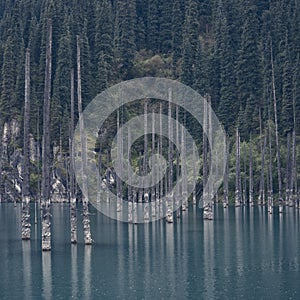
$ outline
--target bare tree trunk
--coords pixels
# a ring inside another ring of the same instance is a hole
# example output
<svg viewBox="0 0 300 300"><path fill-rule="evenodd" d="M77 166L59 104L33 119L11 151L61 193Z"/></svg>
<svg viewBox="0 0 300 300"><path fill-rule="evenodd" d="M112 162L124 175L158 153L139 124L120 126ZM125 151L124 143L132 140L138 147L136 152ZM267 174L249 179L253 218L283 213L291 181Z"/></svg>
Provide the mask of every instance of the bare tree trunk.
<svg viewBox="0 0 300 300"><path fill-rule="evenodd" d="M240 206L241 200L241 186L240 167L240 138L238 128L236 130L236 171L236 178L235 187L236 185L235 194L235 206L238 207Z"/></svg>
<svg viewBox="0 0 300 300"><path fill-rule="evenodd" d="M272 141L271 137L270 114L270 107L268 107L268 123L269 141L269 167L268 186L268 211L271 215L273 211L273 180L272 175L273 177L272 164Z"/></svg>
<svg viewBox="0 0 300 300"><path fill-rule="evenodd" d="M247 186L247 174L246 157L246 150L244 145L243 165L244 173L242 193L242 197L243 205L245 205L247 201L247 192L246 194Z"/></svg>
<svg viewBox="0 0 300 300"><path fill-rule="evenodd" d="M127 184L128 192L128 221L129 223L133 223L133 201L134 199L132 191L131 176L130 177L129 167L128 170L128 186ZM128 160L129 166L131 163L131 151L130 147L131 141L131 133L129 129L128 130L128 148L127 146L128 151L127 156L128 154Z"/></svg>
<svg viewBox="0 0 300 300"><path fill-rule="evenodd" d="M30 239L31 231L30 226L31 228L30 219L30 159L29 146L30 108L30 53L29 49L26 49L25 74L25 97L24 120L24 142L23 146L24 164L23 175L22 194L22 239L25 240Z"/></svg>
<svg viewBox="0 0 300 300"><path fill-rule="evenodd" d="M116 183L117 201L117 212L121 212L122 208L122 191L120 178L119 178L116 173ZM119 135L118 134L117 141L117 163L120 164L120 161L122 153L121 151L122 145L121 147L122 139L121 141L122 137ZM118 108L117 113L117 132L119 132L120 124L120 112ZM119 164L119 170L121 166Z"/></svg>
<svg viewBox="0 0 300 300"><path fill-rule="evenodd" d="M181 210L180 209L180 198L181 200L180 191L180 186L181 185L177 184L176 195L176 206L177 208L176 215L179 219ZM176 109L176 121L177 119L176 128L176 143L177 147L180 145L179 132L179 107L177 104ZM179 165L180 161L180 157L178 149L177 149L176 154L176 181L178 184L178 180L180 176L180 167Z"/></svg>
<svg viewBox="0 0 300 300"><path fill-rule="evenodd" d="M186 149L185 138L183 130L183 125L181 128L181 140L182 158L182 211L186 211L188 207L187 198L187 174L186 165L187 161L186 156Z"/></svg>
<svg viewBox="0 0 300 300"><path fill-rule="evenodd" d="M223 190L224 192L223 207L226 208L228 207L228 185L229 167L229 140L227 137L226 146L226 164L224 178L224 188Z"/></svg>
<svg viewBox="0 0 300 300"><path fill-rule="evenodd" d="M42 250L45 251L51 250L51 226L50 197L50 131L50 109L51 87L52 60L52 20L48 20L47 27L46 61L45 78L44 100L43 123L43 130L42 153L42 203L41 207L42 211Z"/></svg>
<svg viewBox="0 0 300 300"><path fill-rule="evenodd" d="M250 206L253 206L254 202L253 204L253 165L252 148L252 137L250 134L250 143L249 166L249 202Z"/></svg>
<svg viewBox="0 0 300 300"><path fill-rule="evenodd" d="M261 109L259 106L259 117L260 135L260 140L261 158L261 168L260 183L258 200L258 204L261 205L265 205L265 177L264 173L265 157L266 141L266 137L264 134L264 141L263 139L262 128L262 124Z"/></svg>
<svg viewBox="0 0 300 300"><path fill-rule="evenodd" d="M38 176L37 185L37 198L35 202L35 224L37 224L37 206L41 204L41 183L40 176L41 178L40 169L40 127L39 123L40 117L40 112L38 107L37 118L37 125L36 123L37 135L36 149L37 157L37 172Z"/></svg>
<svg viewBox="0 0 300 300"><path fill-rule="evenodd" d="M202 135L203 141L203 178L202 182L203 188L203 206L205 209L208 201L208 196L206 193L204 188L205 188L207 181L207 136L208 129L207 118L208 113L207 112L207 98L206 94L204 99L203 116L203 131Z"/></svg>
<svg viewBox="0 0 300 300"><path fill-rule="evenodd" d="M296 162L297 157L296 138L296 96L295 91L294 89L293 96L293 128L293 134L292 139L293 137L292 154L292 161L293 167L292 165L293 170L292 175L293 197L295 204L296 208L300 208L299 203L299 194L297 181L298 177L297 170L297 160Z"/></svg>
<svg viewBox="0 0 300 300"><path fill-rule="evenodd" d="M163 155L162 148L162 140L163 142L162 136L163 132L162 125L162 103L160 103L159 118L159 122L160 132L158 148L160 156L161 155ZM159 187L159 204L158 202L159 210L159 216L161 217L164 215L162 199L163 199L164 192L163 190L164 188L163 183L163 178L160 182ZM159 172L160 170L160 165L159 167Z"/></svg>
<svg viewBox="0 0 300 300"><path fill-rule="evenodd" d="M290 139L291 139L290 133L288 133L287 136L287 150L286 169L286 190L285 201L285 205L291 205L292 207L291 196L291 190L290 192L291 186L292 171L291 154L291 143Z"/></svg>
<svg viewBox="0 0 300 300"><path fill-rule="evenodd" d="M144 175L147 176L148 170L148 166L147 168L148 162L148 138L147 134L148 122L148 115L147 117L148 111L148 101L146 98L144 105L144 165L143 167L144 171ZM144 188L144 203L145 201L144 208L144 220L148 221L149 219L149 193L148 188ZM148 184L148 182L145 182L145 184Z"/></svg>
<svg viewBox="0 0 300 300"><path fill-rule="evenodd" d="M207 97L208 105L207 111L208 117L207 115L208 123L208 133L209 141L212 141L212 112L211 101L211 97L208 93ZM213 205L214 201L212 193L213 193L211 184L210 186L209 184L209 194L208 196L209 206L211 214L211 220L213 216ZM209 158L208 162L209 168L212 168L212 158L213 154L212 153L212 149L208 142L207 152L209 149ZM211 169L210 171L212 171Z"/></svg>
<svg viewBox="0 0 300 300"><path fill-rule="evenodd" d="M193 144L193 163L194 161L193 166L193 181L195 182L195 186L193 192L193 205L196 205L196 185L197 181L196 172L196 160L197 160L195 152L197 151L195 151L195 147Z"/></svg>
<svg viewBox="0 0 300 300"><path fill-rule="evenodd" d="M207 140L209 136L210 141L212 137L211 118L211 114L210 103L210 97L209 95L205 95L204 104L204 113L203 118L204 116L203 125L203 218L208 220L212 220L213 218L213 210L212 203L213 199L211 199L211 191L209 187L208 192L205 191L205 187L207 183L208 179L208 164L210 165L212 153L210 152L208 157L208 144Z"/></svg>
<svg viewBox="0 0 300 300"><path fill-rule="evenodd" d="M82 197L83 207L83 216L84 238L85 244L88 245L92 244L92 240L90 228L90 222L88 204L88 199L87 176L87 159L86 138L84 132L84 122L82 112L82 106L81 83L81 77L80 54L80 43L79 36L77 36L77 74L78 78L77 79L78 83L77 90L78 102L79 122L81 142L82 152L82 179L83 193Z"/></svg>
<svg viewBox="0 0 300 300"><path fill-rule="evenodd" d="M156 187L154 184L151 189L151 213L152 217L155 217L156 215ZM155 153L155 121L154 110L152 110L152 148L151 153L152 151L152 157ZM157 166L153 169L157 171Z"/></svg>
<svg viewBox="0 0 300 300"><path fill-rule="evenodd" d="M73 150L74 150L73 144L74 130L74 69L72 69L71 72L71 107L70 128L70 137L69 141L70 153L70 203L70 211L71 239L71 243L73 244L77 243L77 222L76 203L75 186L75 182L73 166L72 162L74 154Z"/></svg>
<svg viewBox="0 0 300 300"><path fill-rule="evenodd" d="M292 174L291 178L292 190L293 201L297 209L298 206L297 191L298 190L297 185L297 172L296 153L296 134L295 129L294 127L292 138L293 138L292 145Z"/></svg>
<svg viewBox="0 0 300 300"><path fill-rule="evenodd" d="M168 223L173 223L173 191L172 187L173 171L173 163L172 150L173 152L172 141L173 131L171 119L172 117L172 108L171 104L172 96L172 92L170 89L168 92L169 103L168 104L168 118L169 116L168 125L168 130L169 144L168 151L169 171L168 176L166 193L168 193L168 197L167 202L168 200L166 219Z"/></svg>
<svg viewBox="0 0 300 300"><path fill-rule="evenodd" d="M276 146L277 169L278 175L278 188L279 208L279 213L283 213L283 207L282 188L281 165L280 156L280 152L279 137L278 128L277 111L277 107L276 92L275 85L274 64L273 57L272 44L271 46L271 58L272 78L272 90L273 92L274 110L275 130Z"/></svg>

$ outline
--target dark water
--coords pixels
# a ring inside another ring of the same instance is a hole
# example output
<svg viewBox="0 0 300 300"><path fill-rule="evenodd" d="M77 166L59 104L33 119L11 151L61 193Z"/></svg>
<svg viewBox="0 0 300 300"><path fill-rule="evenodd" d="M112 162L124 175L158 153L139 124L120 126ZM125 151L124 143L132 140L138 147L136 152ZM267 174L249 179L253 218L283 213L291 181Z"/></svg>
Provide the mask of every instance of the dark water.
<svg viewBox="0 0 300 300"><path fill-rule="evenodd" d="M93 246L85 247L82 242L82 229L80 228L78 245L69 245L70 230L68 205L53 205L53 240L51 253L41 253L40 227L33 224L33 239L29 242L21 242L20 237L20 206L15 208L10 204L0 204L0 299L300 299L300 212L288 207L282 216L275 212L270 217L264 208L259 207L249 208L245 207L224 209L216 206L215 221L202 221L198 210L191 208L180 220L176 220L174 224L167 224L163 221L142 225L132 225L111 220L92 209L92 231L95 241Z"/></svg>

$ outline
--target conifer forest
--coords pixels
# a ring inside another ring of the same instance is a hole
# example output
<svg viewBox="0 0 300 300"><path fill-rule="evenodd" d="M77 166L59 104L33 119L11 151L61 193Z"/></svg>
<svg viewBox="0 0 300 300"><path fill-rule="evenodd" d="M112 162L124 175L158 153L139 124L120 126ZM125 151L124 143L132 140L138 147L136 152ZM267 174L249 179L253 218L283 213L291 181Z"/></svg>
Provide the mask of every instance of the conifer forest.
<svg viewBox="0 0 300 300"><path fill-rule="evenodd" d="M297 0L173 0L169 1L147 0L90 0L86 1L28 0L10 0L0 2L0 139L0 196L1 202L22 203L22 239L30 239L30 203L35 203L42 212L43 231L43 249L51 250L51 202L70 202L71 241L76 243L76 202L83 202L85 244L92 244L90 228L88 201L75 182L71 161L74 129L84 109L97 94L122 81L143 77L163 77L179 81L192 88L207 99L225 130L228 157L223 182L213 200L204 207L204 218L213 219L212 203L222 203L225 209L228 205L266 205L270 214L277 205L281 213L287 205L299 208L300 120L300 5ZM196 204L199 200L207 177L210 152L206 137L191 115L183 113L180 108L148 99L142 99L115 112L98 134L95 150L99 162L101 177L118 196L133 202L149 202L165 192L179 173L185 174L185 168L178 166L178 155L173 146L162 138L149 136L136 142L136 148L129 154L132 164L140 174L147 173L147 157L156 149L167 158L171 166L162 184L149 190L137 191L126 186L117 178L111 165L110 149L114 132L135 113L162 113L170 115L184 123L195 140L200 154L201 171L195 175L197 185L188 202ZM207 115L205 126L209 127L209 108L203 108ZM166 212L166 221L173 222L172 212ZM180 211L185 211L188 203L183 202Z"/></svg>

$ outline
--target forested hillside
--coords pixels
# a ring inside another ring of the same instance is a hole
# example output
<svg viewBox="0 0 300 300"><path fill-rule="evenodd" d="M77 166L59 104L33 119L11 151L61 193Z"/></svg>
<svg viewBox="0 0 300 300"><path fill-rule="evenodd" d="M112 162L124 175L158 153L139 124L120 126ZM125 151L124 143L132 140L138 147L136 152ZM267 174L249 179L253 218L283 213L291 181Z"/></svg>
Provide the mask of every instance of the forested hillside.
<svg viewBox="0 0 300 300"><path fill-rule="evenodd" d="M260 179L262 134L270 127L272 164L276 167L275 140L276 130L274 104L276 100L278 121L278 140L281 152L283 176L287 175L287 168L293 169L293 162L286 159L288 151L287 137L292 135L294 128L296 138L300 133L300 3L296 0L163 0L90 0L86 1L30 0L7 0L0 3L0 122L2 134L4 123L14 120L22 124L24 111L25 51L29 47L31 58L31 105L30 132L36 142L41 142L46 45L46 27L48 19L52 19L53 31L51 104L51 146L62 145L61 152L68 152L71 90L71 68L76 69L76 35L81 37L81 73L83 106L87 105L98 93L117 82L142 76L159 76L178 80L197 90L202 95L207 94L211 96L212 106L230 137L230 151L235 143L235 133L238 126L248 169L250 135L252 136L253 152L254 190L258 193ZM17 148L22 148L22 137L15 141L8 138L8 155L12 155ZM234 151L232 151L229 179L229 188L234 191ZM36 169L31 176L31 185L37 186ZM276 172L273 178L277 186Z"/></svg>

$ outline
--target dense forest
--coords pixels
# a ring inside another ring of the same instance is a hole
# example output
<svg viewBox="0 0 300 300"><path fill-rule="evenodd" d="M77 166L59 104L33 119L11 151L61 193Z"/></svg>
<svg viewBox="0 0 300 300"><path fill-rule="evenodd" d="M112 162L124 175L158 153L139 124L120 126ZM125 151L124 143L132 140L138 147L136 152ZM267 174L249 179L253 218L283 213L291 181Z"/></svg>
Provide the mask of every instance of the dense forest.
<svg viewBox="0 0 300 300"><path fill-rule="evenodd" d="M166 1L150 0L90 0L86 1L28 0L9 0L0 2L0 122L2 138L0 172L1 193L3 199L12 200L6 195L20 176L15 175L18 155L23 147L23 132L25 69L25 49L30 49L31 84L30 89L31 111L29 129L32 144L36 150L31 157L30 193L35 196L40 184L40 155L42 142L44 85L47 31L47 20L51 18L53 27L50 129L51 133L52 165L63 178L65 167L59 168L59 157L69 154L69 144L71 109L71 70L76 68L76 35L81 39L81 79L83 108L99 93L108 87L125 80L146 76L159 76L178 80L198 91L201 95L209 94L212 106L228 135L230 157L227 177L229 189L230 201L234 201L235 186L242 185L242 190L256 201L265 188L265 180L275 193L297 193L297 166L300 162L298 140L300 128L300 5L297 0L175 0ZM78 111L75 105L75 119L78 120ZM18 199L17 190L12 198ZM237 169L236 159L240 160ZM75 75L75 84L79 81Z"/></svg>

